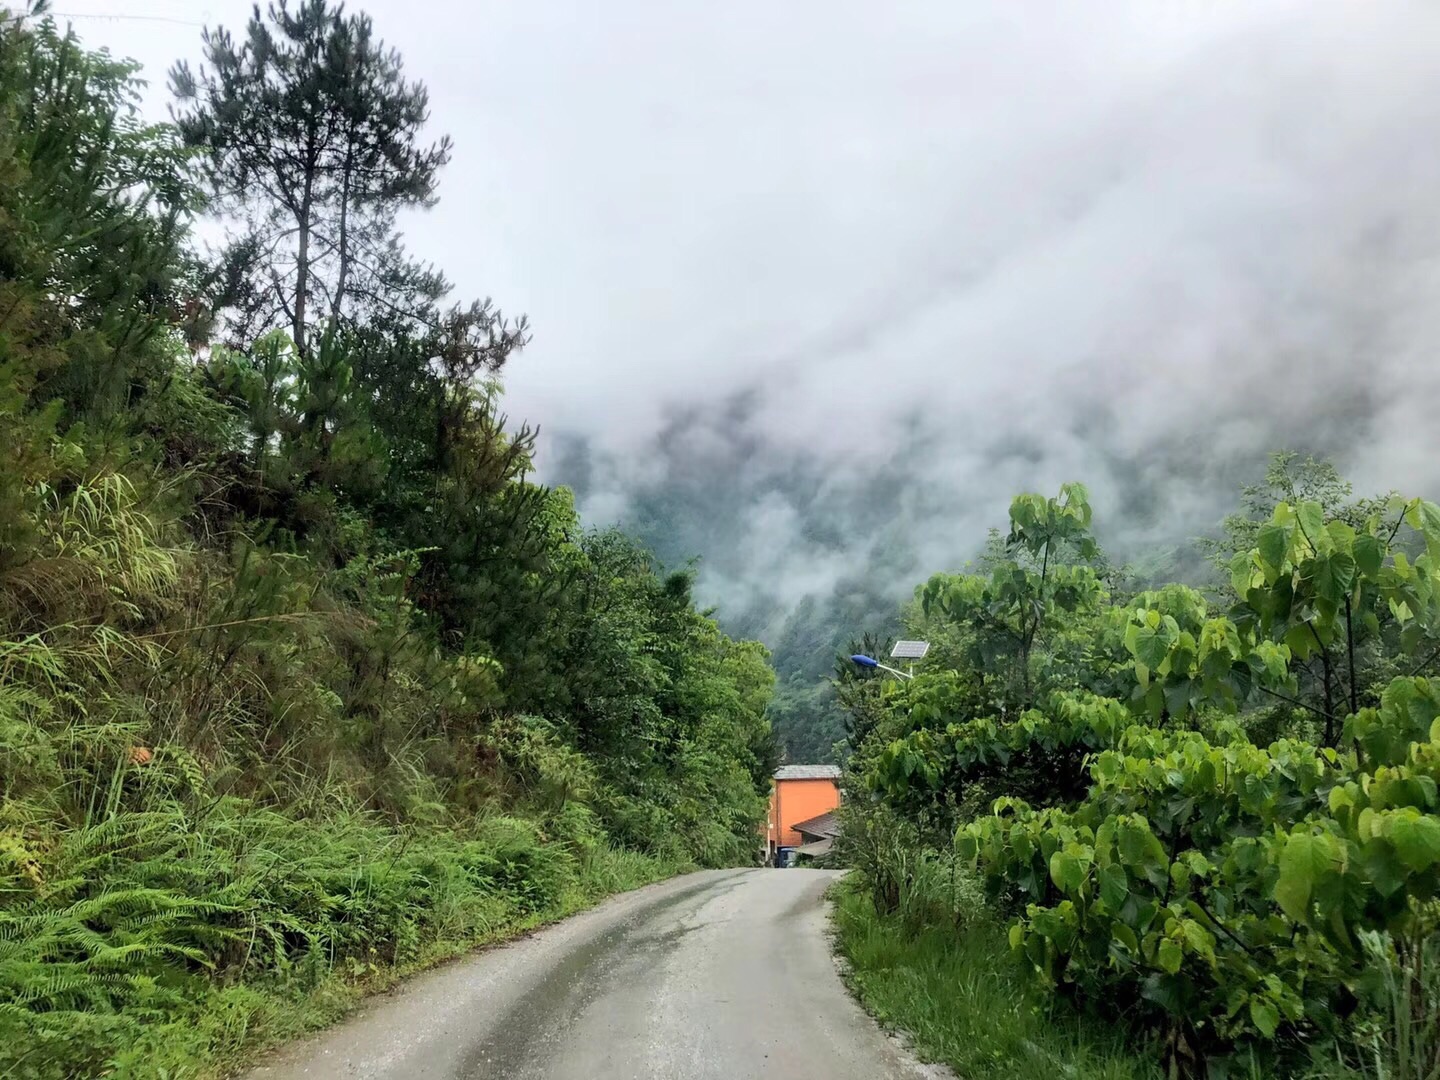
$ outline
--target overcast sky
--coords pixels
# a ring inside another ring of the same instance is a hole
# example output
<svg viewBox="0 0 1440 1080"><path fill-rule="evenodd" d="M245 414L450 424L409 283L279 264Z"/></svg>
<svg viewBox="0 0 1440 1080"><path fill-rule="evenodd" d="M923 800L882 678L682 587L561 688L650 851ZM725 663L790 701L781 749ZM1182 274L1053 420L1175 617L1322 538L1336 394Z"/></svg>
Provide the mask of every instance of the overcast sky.
<svg viewBox="0 0 1440 1080"><path fill-rule="evenodd" d="M818 589L854 561L850 551L805 540L804 520L898 469L917 494L900 510L930 559L944 561L977 544L1014 492L1076 478L1091 484L1102 520L1145 491L1143 531L1186 536L1216 519L1242 465L1285 443L1332 449L1363 487L1440 491L1436 342L1440 324L1440 5L1378 2L962 2L606 2L375 0L362 6L432 94L434 131L456 142L437 208L407 226L413 249L444 267L462 295L491 294L505 310L529 314L536 338L506 374L509 411L591 447L590 513L618 515L633 492L712 458L756 480L800 470L819 481L803 499L770 493L743 514L744 549L704 553L751 589ZM249 5L221 0L54 0L57 12L151 17L75 20L86 41L143 61L161 110L165 69L176 57L198 58L200 22L239 28Z"/></svg>

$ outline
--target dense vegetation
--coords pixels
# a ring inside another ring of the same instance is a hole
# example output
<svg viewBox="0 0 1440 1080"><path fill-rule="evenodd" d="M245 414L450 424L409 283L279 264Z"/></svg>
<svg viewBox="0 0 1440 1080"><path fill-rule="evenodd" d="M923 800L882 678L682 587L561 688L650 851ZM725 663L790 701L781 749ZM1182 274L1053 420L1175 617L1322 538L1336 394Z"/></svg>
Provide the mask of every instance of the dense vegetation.
<svg viewBox="0 0 1440 1080"><path fill-rule="evenodd" d="M1010 528L973 572L936 575L917 590L908 629L936 643L925 672L906 682L868 682L855 700L874 721L852 760L851 852L869 887L870 914L881 919L917 909L923 934L956 922L1007 923L1010 948L1041 985L1085 1012L1125 1019L1136 1045L1173 1075L1364 1075L1432 1078L1440 1068L1440 982L1435 975L1440 869L1440 506L1419 498L1357 499L1327 465L1282 454L1209 550L1229 579L1209 595L1180 583L1136 591L1102 561L1084 487L1067 484L1057 498L1023 494L1012 503ZM934 865L950 868L950 892L934 887ZM978 895L967 907L955 878Z"/></svg>
<svg viewBox="0 0 1440 1080"><path fill-rule="evenodd" d="M834 917L851 987L881 1023L903 1029L915 1051L927 1060L947 1062L964 1080L1010 1080L1017 1077L1063 1076L1075 1080L1158 1080L1163 1075L1156 1054L1094 1018L1048 1006L1045 989L1027 977L1024 962L1006 948L1005 931L986 911L981 897L968 891L968 878L955 877L966 889L950 889L948 865L933 857L918 868L920 878L905 888L905 910L881 913L863 890L843 885L836 889Z"/></svg>
<svg viewBox="0 0 1440 1080"><path fill-rule="evenodd" d="M312 1L258 13L242 35L209 31L203 68L175 71L176 124L148 125L137 116L135 72L33 15L0 20L0 1073L12 1077L196 1075L253 1046L330 1017L359 991L415 966L688 865L751 862L774 755L764 714L773 679L762 647L730 639L692 605L688 574L666 574L627 536L582 529L569 494L528 480L533 432L506 425L495 375L529 335L488 303L456 304L442 275L405 254L396 211L433 201L449 144L420 145L426 97L361 17ZM227 233L218 251L198 254L189 228L206 213Z"/></svg>
<svg viewBox="0 0 1440 1080"><path fill-rule="evenodd" d="M854 653L855 637L864 629L881 638L899 631L896 597L904 592L905 569L915 562L894 519L893 494L899 484L878 485L859 529L815 528L831 553L849 549L856 568L827 591L808 594L791 604L784 597L781 582L769 582L744 556L750 542L743 522L773 487L800 505L820 484L804 463L786 462L794 476L779 477L760 488L739 469L683 457L670 468L677 475L651 489L629 493L625 524L655 550L677 565L700 551L707 552L700 586L725 596L720 622L733 634L762 639L770 646L777 682L768 715L786 761L801 763L836 763L845 735L845 710L836 698L836 656ZM566 461L567 474L585 479L583 459Z"/></svg>

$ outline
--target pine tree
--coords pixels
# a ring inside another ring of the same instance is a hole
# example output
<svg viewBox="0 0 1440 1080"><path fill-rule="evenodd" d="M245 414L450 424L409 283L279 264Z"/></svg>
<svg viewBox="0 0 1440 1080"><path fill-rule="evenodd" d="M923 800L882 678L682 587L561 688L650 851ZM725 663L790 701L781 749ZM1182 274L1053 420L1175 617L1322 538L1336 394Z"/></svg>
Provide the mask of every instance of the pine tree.
<svg viewBox="0 0 1440 1080"><path fill-rule="evenodd" d="M206 63L197 73L182 62L171 71L171 86L180 101L173 114L186 142L205 151L208 178L218 208L242 222L225 250L220 275L222 299L236 311L232 332L244 344L260 331L282 325L290 331L302 362L310 357L314 326L324 320L360 323L387 320L441 324L437 306L450 288L441 274L407 256L394 227L399 209L434 205L437 175L451 153L447 137L423 146L420 135L428 117L428 94L422 83L406 80L400 55L375 38L370 19L323 0L279 1L262 13L257 4L240 41L221 27L204 31Z"/></svg>

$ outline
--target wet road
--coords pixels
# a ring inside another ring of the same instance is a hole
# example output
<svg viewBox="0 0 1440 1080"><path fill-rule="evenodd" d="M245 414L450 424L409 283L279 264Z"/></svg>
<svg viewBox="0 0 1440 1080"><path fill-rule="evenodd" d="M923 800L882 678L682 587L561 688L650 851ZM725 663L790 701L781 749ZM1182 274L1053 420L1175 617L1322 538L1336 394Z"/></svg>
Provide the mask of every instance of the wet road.
<svg viewBox="0 0 1440 1080"><path fill-rule="evenodd" d="M248 1074L249 1080L290 1080L324 1078L507 1080L915 1080L936 1074L915 1063L852 1002L838 977L827 940L823 893L835 876L825 871L756 869L701 872L630 893L509 945L490 950L407 983L403 989L377 999L345 1023L272 1057Z"/></svg>

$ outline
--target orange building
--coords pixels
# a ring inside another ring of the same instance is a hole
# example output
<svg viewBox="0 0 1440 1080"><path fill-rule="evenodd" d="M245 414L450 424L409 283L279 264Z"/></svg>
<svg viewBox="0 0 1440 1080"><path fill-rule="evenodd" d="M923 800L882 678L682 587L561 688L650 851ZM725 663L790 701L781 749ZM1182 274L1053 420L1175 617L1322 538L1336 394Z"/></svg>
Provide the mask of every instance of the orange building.
<svg viewBox="0 0 1440 1080"><path fill-rule="evenodd" d="M828 765L787 765L779 768L774 775L767 834L766 859L770 863L779 847L798 847L807 841L794 827L837 809L840 803L839 783L841 774L839 767Z"/></svg>

